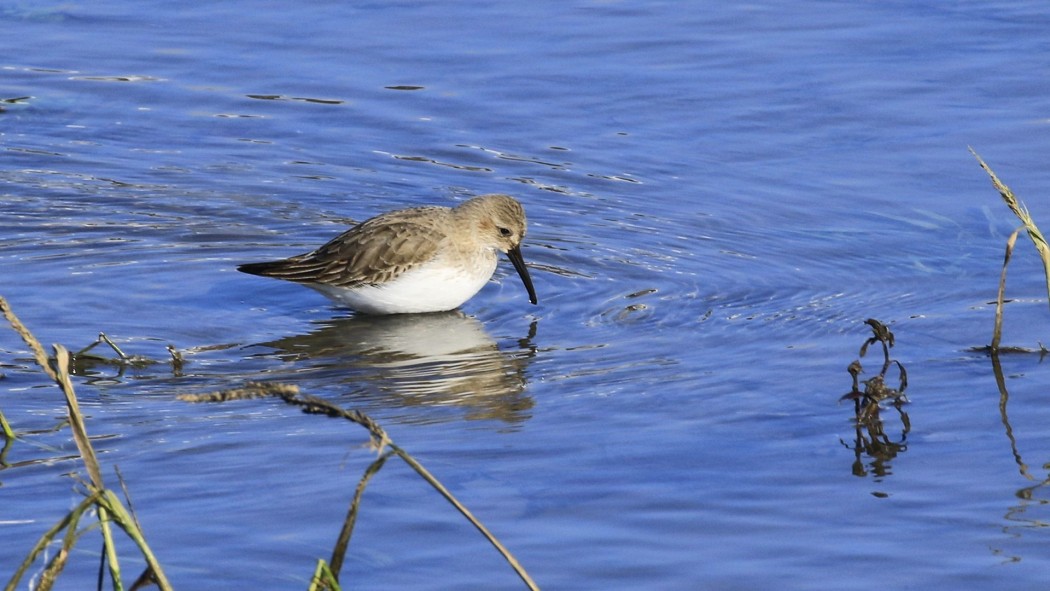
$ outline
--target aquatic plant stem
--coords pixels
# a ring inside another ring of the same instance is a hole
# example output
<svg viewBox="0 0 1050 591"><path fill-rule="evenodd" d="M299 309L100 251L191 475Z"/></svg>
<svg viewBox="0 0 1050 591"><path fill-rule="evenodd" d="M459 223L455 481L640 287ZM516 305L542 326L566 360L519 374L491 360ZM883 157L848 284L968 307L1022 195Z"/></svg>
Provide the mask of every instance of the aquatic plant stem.
<svg viewBox="0 0 1050 591"><path fill-rule="evenodd" d="M55 359L53 369L58 384L62 390L67 402L67 412L73 436L90 478L92 490L106 493L97 457L89 439L68 371L69 363L69 353L62 345L56 344L53 347ZM119 560L112 534L110 512L106 506L100 503L98 507L98 515L104 542L104 549L115 591L123 591L120 573Z"/></svg>
<svg viewBox="0 0 1050 591"><path fill-rule="evenodd" d="M341 587L335 575L323 559L319 559L313 576L308 591L341 591Z"/></svg>
<svg viewBox="0 0 1050 591"><path fill-rule="evenodd" d="M1017 238L1022 228L1019 228L1012 233L1007 242L1002 270L998 287L993 334L993 338L990 347L993 354L997 354L1001 340L1003 312L1003 308L1005 299L1005 288L1007 269Z"/></svg>
<svg viewBox="0 0 1050 591"><path fill-rule="evenodd" d="M54 382L58 383L58 377L49 363L48 357L37 339L29 331L14 313L5 298L0 297L0 310L13 328L32 351L36 362Z"/></svg>
<svg viewBox="0 0 1050 591"><path fill-rule="evenodd" d="M56 377L56 381L65 395L67 406L67 412L74 439L84 463L93 486L100 490L104 488L100 467L95 453L89 439L67 368L69 363L69 352L61 345L55 344L53 348L55 355L54 370Z"/></svg>
<svg viewBox="0 0 1050 591"><path fill-rule="evenodd" d="M8 442L12 441L17 437L13 430L9 423L4 416L2 412L0 412L0 431L2 431L4 437Z"/></svg>
<svg viewBox="0 0 1050 591"><path fill-rule="evenodd" d="M382 454L368 467L357 485L348 513L334 547L330 561L330 571L334 578L338 580L345 556L356 520L362 496L370 480L383 466L393 453L388 451Z"/></svg>
<svg viewBox="0 0 1050 591"><path fill-rule="evenodd" d="M377 441L380 452L384 446L403 460L464 516L497 550L527 586L530 590L538 591L538 587L518 561L502 543L434 476L407 452L393 443L383 429L368 417L358 411L348 411L325 401L314 397L294 395L283 397L286 401L299 405L307 412L326 414L330 416L341 416L366 427Z"/></svg>
<svg viewBox="0 0 1050 591"><path fill-rule="evenodd" d="M90 441L69 373L70 355L63 345L53 344L54 358L53 363L44 352L43 347L12 311L6 300L0 296L0 311L33 352L36 362L60 388L66 399L67 413L73 437L91 480L86 485L90 494L58 524L46 533L26 558L9 583L7 589L14 589L30 564L58 532L67 527L64 545L59 554L49 563L37 588L43 590L50 589L55 579L64 566L73 545L80 534L76 529L83 512L92 506L96 507L100 527L104 542L104 557L110 573L114 590L120 591L124 589L111 523L116 523L138 544L153 574L159 588L163 591L171 591L171 586L148 546L135 520L127 511L113 492L105 488L97 456Z"/></svg>
<svg viewBox="0 0 1050 591"><path fill-rule="evenodd" d="M58 553L67 556L74 540L70 537L75 531L80 519L84 512L92 506L97 499L97 495L88 495L80 503L40 537L37 543L26 556L5 587L5 591L14 591L22 577L38 556L52 541L58 533L65 529L67 530L66 541ZM42 577L38 589L44 589L44 578L53 578L65 563L57 563L60 557L56 556L45 570L45 573L52 573Z"/></svg>
<svg viewBox="0 0 1050 591"><path fill-rule="evenodd" d="M1048 305L1050 305L1050 246L1032 219L1025 205L1019 202L1013 192L1003 183L999 179L973 148L969 147L971 153L989 176L993 185L1000 194L1006 204L1017 217L1022 221L1030 239L1037 250L1043 263L1048 295Z"/></svg>
<svg viewBox="0 0 1050 591"><path fill-rule="evenodd" d="M137 522L111 490L105 489L100 492L100 497L97 503L100 508L105 507L114 517L113 521L135 542L151 570L157 586L164 591L171 591L172 587L159 563L148 544Z"/></svg>
<svg viewBox="0 0 1050 591"><path fill-rule="evenodd" d="M298 386L266 382L249 382L246 387L196 395L179 395L178 399L190 402L223 402L231 400L276 396L290 404L298 406L306 413L324 415L335 418L343 418L367 428L373 439L372 445L382 457L384 448L401 458L465 517L497 550L531 590L538 591L538 587L522 566L509 551L445 486L407 452L394 444L381 426L360 411L344 409L317 397L299 394ZM377 470L382 464L377 461L372 465Z"/></svg>

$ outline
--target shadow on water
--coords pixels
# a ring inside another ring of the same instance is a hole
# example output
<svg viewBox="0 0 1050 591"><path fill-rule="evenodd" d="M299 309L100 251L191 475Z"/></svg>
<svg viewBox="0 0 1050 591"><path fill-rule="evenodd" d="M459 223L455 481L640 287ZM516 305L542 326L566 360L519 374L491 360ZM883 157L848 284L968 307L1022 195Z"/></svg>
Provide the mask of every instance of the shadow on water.
<svg viewBox="0 0 1050 591"><path fill-rule="evenodd" d="M467 419L496 419L510 423L520 423L530 418L534 401L526 392L526 367L535 354L536 322L531 324L527 335L518 340L516 351L502 351L479 320L457 311L430 314L379 316L359 315L322 321L317 329L308 333L252 345L272 349L276 353L265 353L296 364L295 372L333 384L347 385L384 406L406 407L427 406L453 406L465 409Z"/></svg>

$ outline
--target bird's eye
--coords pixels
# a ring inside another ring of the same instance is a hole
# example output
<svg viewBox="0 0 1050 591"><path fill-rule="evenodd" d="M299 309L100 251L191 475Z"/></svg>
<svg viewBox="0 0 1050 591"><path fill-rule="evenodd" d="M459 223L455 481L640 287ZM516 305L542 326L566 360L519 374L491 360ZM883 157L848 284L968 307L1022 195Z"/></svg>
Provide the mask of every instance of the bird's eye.
<svg viewBox="0 0 1050 591"><path fill-rule="evenodd" d="M510 229L503 227L499 227L501 228L498 228L500 235L506 237L511 235L512 231Z"/></svg>

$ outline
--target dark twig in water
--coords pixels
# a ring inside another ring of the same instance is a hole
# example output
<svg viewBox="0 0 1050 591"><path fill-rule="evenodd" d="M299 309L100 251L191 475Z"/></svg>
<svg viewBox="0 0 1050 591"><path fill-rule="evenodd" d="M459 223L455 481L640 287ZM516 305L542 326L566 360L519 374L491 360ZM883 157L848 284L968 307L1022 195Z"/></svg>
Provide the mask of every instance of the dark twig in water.
<svg viewBox="0 0 1050 591"><path fill-rule="evenodd" d="M118 356L123 362L132 359L124 353L104 332L100 332L96 341L73 354L75 356L83 355L101 343L107 344Z"/></svg>
<svg viewBox="0 0 1050 591"><path fill-rule="evenodd" d="M885 373L891 363L889 351L894 345L894 335L889 329L878 321L874 319L869 318L864 323L870 326L874 334L862 346L859 352L859 357L864 357L869 346L877 342L881 343L884 355L884 364L882 373Z"/></svg>
<svg viewBox="0 0 1050 591"><path fill-rule="evenodd" d="M854 360L847 369L853 380L852 391L842 396L840 400L851 399L857 401L856 407L858 420L877 417L879 404L884 401L891 400L896 404L906 403L907 399L904 394L908 384L906 371L903 365L890 357L889 349L894 346L894 333L876 319L868 319L864 322L871 328L873 335L864 342L859 351L859 356L865 356L869 347L876 343L881 344L884 355L884 361L879 374L869 380L859 381L858 375L864 371L859 360ZM899 369L899 385L897 389L889 388L884 382L887 371L894 363ZM864 383L864 392L859 389L860 383Z"/></svg>
<svg viewBox="0 0 1050 591"><path fill-rule="evenodd" d="M901 407L908 402L904 393L908 385L907 373L904 365L890 357L890 350L894 345L894 335L885 325L874 319L869 319L864 322L871 328L873 335L864 342L859 351L861 358L865 355L869 347L877 343L881 344L884 355L882 367L879 373L870 379L861 381L858 376L864 371L859 360L854 360L847 369L852 379L852 390L839 400L851 399L855 402L856 439L854 447L842 442L858 454L853 473L859 475L866 473L859 456L863 452L877 459L879 465L906 448L905 441L910 428L910 419ZM903 432L900 442L893 442L886 436L879 412L884 403L890 403L900 414L903 426ZM899 376L898 388L894 389L885 383L886 374L892 365L897 365Z"/></svg>
<svg viewBox="0 0 1050 591"><path fill-rule="evenodd" d="M172 359L172 363L173 373L177 376L181 375L184 363L184 359L182 355L174 346L169 344L166 348Z"/></svg>
<svg viewBox="0 0 1050 591"><path fill-rule="evenodd" d="M117 366L122 368L127 367L146 367L160 362L141 355L127 355L105 333L100 332L98 338L92 343L72 354L71 358L74 364L79 366L85 364L96 363ZM114 359L94 354L88 354L91 350L104 342L118 357Z"/></svg>

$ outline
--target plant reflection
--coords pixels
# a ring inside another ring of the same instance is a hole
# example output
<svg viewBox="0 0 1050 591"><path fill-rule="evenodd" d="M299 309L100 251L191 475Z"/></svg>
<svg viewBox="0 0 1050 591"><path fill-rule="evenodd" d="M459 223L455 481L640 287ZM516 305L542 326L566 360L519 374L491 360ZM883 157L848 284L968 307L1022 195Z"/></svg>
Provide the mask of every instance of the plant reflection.
<svg viewBox="0 0 1050 591"><path fill-rule="evenodd" d="M467 419L498 419L512 424L526 420L534 402L525 392L525 368L536 352L532 342L537 328L533 321L527 336L517 341L517 351L502 352L479 320L457 311L439 313L383 316L358 315L324 321L316 331L257 345L277 350L278 358L297 363L296 372L302 372L302 360L310 361L310 370L334 383L349 384L377 399L380 404L402 406L455 406L467 409Z"/></svg>
<svg viewBox="0 0 1050 591"><path fill-rule="evenodd" d="M884 362L878 375L861 383L858 377L864 370L859 360L852 361L847 370L852 376L852 390L840 398L853 400L855 405L855 435L852 444L840 439L841 444L855 453L851 471L856 476L865 476L871 473L878 477L889 475L890 461L907 449L907 436L911 429L909 415L901 409L908 401L904 393L907 387L907 374L903 365L890 357L889 350L894 344L894 335L886 326L874 319L869 319L865 322L873 330L873 336L866 340L859 352L860 358L866 354L868 347L877 343L881 344L884 355ZM893 440L885 433L885 424L880 415L885 403L897 410L902 425L899 439ZM893 365L897 366L899 374L899 385L896 390L886 385L885 380L887 372ZM866 466L865 457L870 458L870 471ZM860 389L862 383L865 389Z"/></svg>
<svg viewBox="0 0 1050 591"><path fill-rule="evenodd" d="M1014 460L1018 467L1020 475L1034 483L1014 491L1014 496L1021 501L1016 505L1009 507L1003 518L1010 524L1003 528L1004 533L1013 533L1011 537L1018 536L1025 530L1033 528L1044 528L1050 526L1046 520L1028 513L1029 509L1044 507L1048 504L1047 493L1050 489L1050 475L1040 480L1030 472L1028 464L1024 461L1007 412L1009 397L1005 376L1000 360L1000 352L1023 352L1019 350L1002 349L990 351L993 372L1000 395L999 403L1000 417ZM993 548L993 552L1011 562L1019 561L1021 557L1008 553L1006 548ZM1050 467L1050 464L1043 464L1044 469Z"/></svg>
<svg viewBox="0 0 1050 591"><path fill-rule="evenodd" d="M1007 413L1007 406L1009 395L1006 386L1006 382L999 356L998 351L994 350L990 354L995 378L1000 395L999 409L1001 421L1004 427L1005 433L1009 441L1013 457L1019 468L1020 474L1029 480L1036 480L1029 472L1028 467L1023 460L1019 451Z"/></svg>

